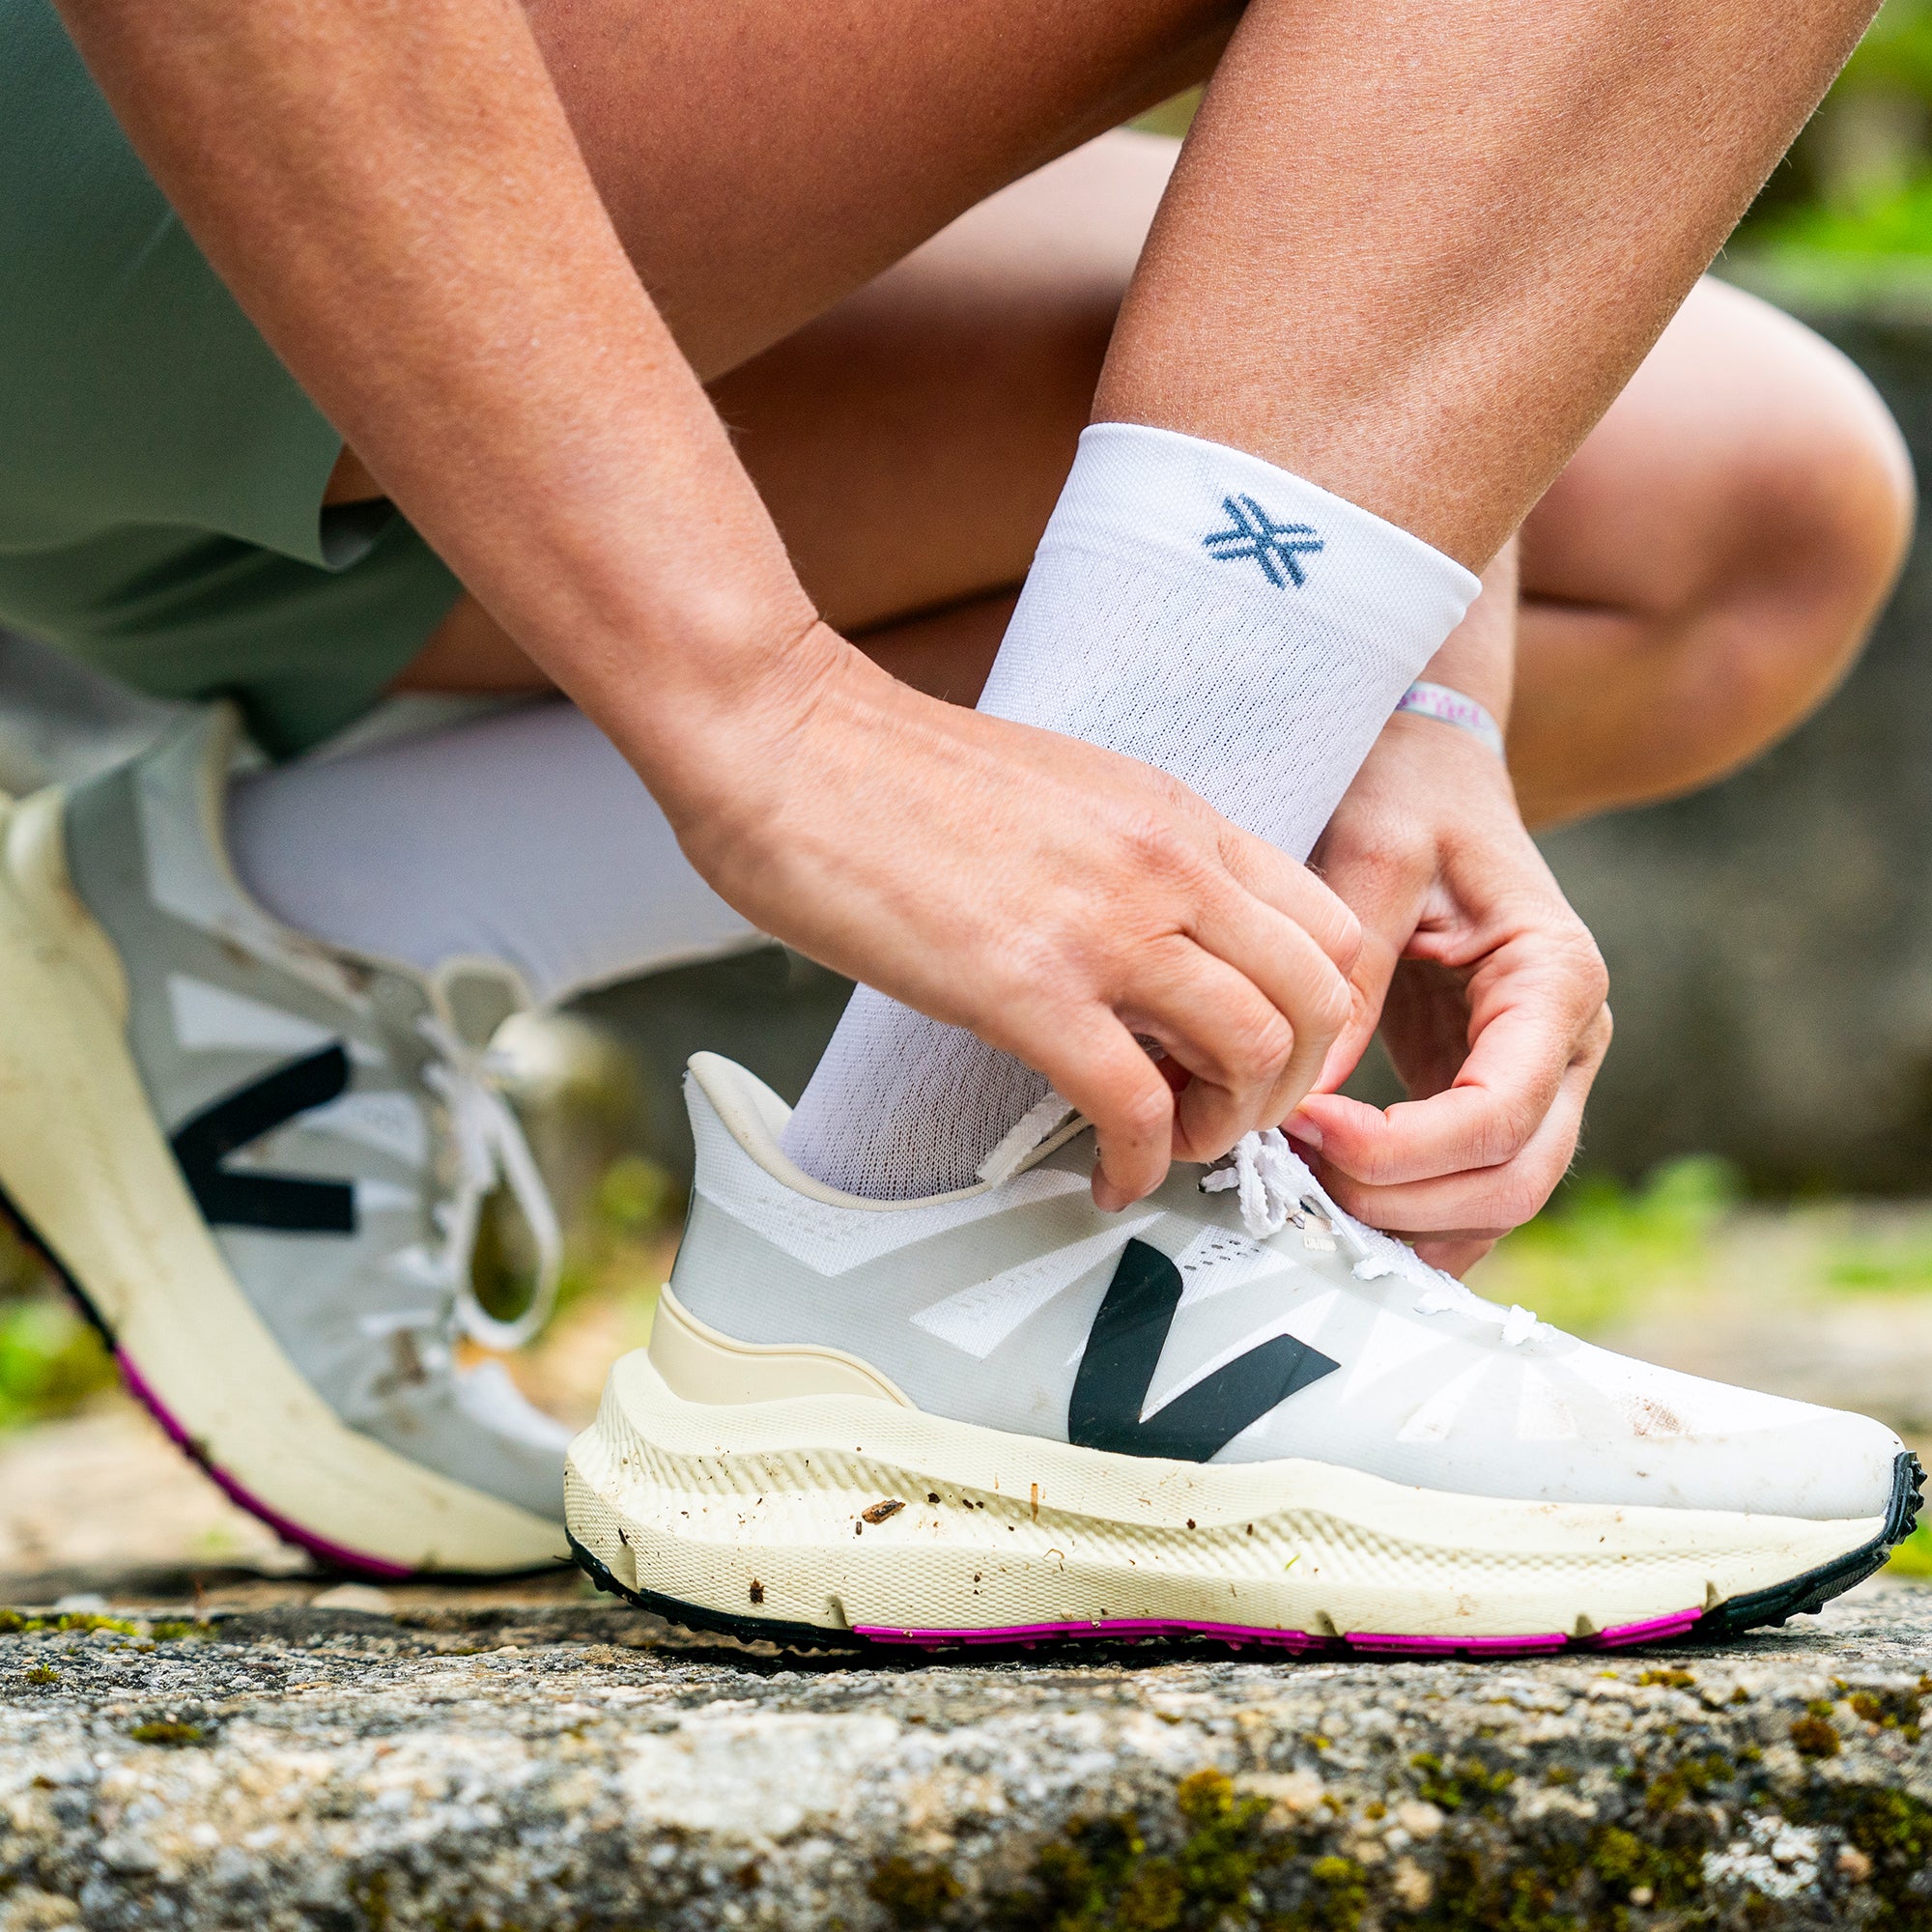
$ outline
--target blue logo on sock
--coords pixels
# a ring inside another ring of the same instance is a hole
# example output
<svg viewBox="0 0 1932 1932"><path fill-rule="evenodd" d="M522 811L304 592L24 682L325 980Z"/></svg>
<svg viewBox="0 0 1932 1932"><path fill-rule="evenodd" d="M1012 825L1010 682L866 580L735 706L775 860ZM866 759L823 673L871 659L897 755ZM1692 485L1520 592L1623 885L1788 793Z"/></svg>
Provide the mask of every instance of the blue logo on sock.
<svg viewBox="0 0 1932 1932"><path fill-rule="evenodd" d="M1254 559L1272 585L1302 587L1306 579L1299 557L1321 551L1325 546L1310 525L1275 523L1252 497L1225 497L1222 505L1232 521L1230 527L1210 533L1203 541L1204 547L1216 561Z"/></svg>

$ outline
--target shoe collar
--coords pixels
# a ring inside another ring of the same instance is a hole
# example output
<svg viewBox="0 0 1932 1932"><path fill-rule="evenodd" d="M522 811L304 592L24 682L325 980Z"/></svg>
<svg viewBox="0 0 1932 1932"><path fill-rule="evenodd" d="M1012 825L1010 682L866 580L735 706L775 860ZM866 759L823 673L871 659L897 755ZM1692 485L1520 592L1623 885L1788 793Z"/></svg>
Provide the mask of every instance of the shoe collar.
<svg viewBox="0 0 1932 1932"><path fill-rule="evenodd" d="M821 1204L854 1211L894 1212L986 1197L1090 1129L1090 1122L1075 1113L1045 1134L1012 1164L964 1188L905 1200L881 1200L843 1192L819 1180L795 1164L783 1151L781 1138L793 1111L768 1085L741 1065L712 1051L694 1054L687 1065L687 1104L694 1110L707 1103L733 1141L752 1161L789 1191Z"/></svg>
<svg viewBox="0 0 1932 1932"><path fill-rule="evenodd" d="M232 779L261 767L261 755L242 729L239 709L227 698L202 706L136 755L133 764L148 768L151 782L190 786L199 835L199 859L221 904L220 923L236 941L273 952L280 967L358 1007L363 1001L362 983L373 971L420 988L437 1019L458 1039L478 1050L511 1012L534 1010L536 1005L523 977L507 962L484 956L452 956L429 973L406 960L329 943L283 923L254 898L234 867L227 840L227 799Z"/></svg>

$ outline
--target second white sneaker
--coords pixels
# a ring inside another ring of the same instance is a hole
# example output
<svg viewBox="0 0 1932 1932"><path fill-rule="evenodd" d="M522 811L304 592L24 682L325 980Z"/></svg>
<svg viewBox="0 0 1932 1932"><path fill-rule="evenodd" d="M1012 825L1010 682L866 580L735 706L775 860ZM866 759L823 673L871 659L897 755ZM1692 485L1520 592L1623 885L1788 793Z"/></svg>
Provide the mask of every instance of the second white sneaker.
<svg viewBox="0 0 1932 1932"><path fill-rule="evenodd" d="M1730 1632L1815 1607L1872 1571L1914 1522L1920 1471L1892 1432L1870 1419L1733 1388L1616 1356L1481 1298L1339 1210L1277 1135L1216 1170L1177 1167L1157 1194L1116 1216L1091 1203L1092 1131L1070 1122L1009 1176L930 1201L881 1203L839 1194L808 1178L780 1151L784 1103L742 1067L700 1054L687 1085L698 1158L691 1220L649 1346L615 1365L598 1420L570 1449L566 1505L574 1548L597 1580L683 1622L793 1642L949 1644L1187 1633L1299 1649L1526 1651Z"/></svg>

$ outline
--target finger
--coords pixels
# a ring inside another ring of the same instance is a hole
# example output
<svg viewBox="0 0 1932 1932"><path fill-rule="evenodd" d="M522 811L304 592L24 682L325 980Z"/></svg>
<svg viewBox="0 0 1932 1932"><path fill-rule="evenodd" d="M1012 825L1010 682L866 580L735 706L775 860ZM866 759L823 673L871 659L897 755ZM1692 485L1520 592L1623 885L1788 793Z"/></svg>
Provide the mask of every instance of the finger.
<svg viewBox="0 0 1932 1932"><path fill-rule="evenodd" d="M1159 1068L1114 1012L1095 1007L1080 1017L1053 1014L1036 1040L1017 1036L1011 1050L1045 1075L1058 1093L1095 1126L1098 1156L1093 1181L1093 1198L1102 1209L1115 1212L1151 1192L1164 1179L1170 1166L1175 1112L1174 1094Z"/></svg>
<svg viewBox="0 0 1932 1932"><path fill-rule="evenodd" d="M1584 1104L1595 1070L1594 1064L1581 1059L1561 1083L1558 1094L1537 1130L1514 1158L1491 1167L1388 1185L1368 1185L1331 1167L1323 1154L1320 1170L1323 1183L1348 1211L1377 1227L1415 1236L1492 1239L1534 1217L1568 1169L1581 1124Z"/></svg>
<svg viewBox="0 0 1932 1932"><path fill-rule="evenodd" d="M1229 881L1227 891L1208 895L1196 918L1192 934L1201 951L1237 973L1278 1017L1275 1026L1256 1027L1241 1060L1210 1069L1189 1066L1242 1095L1240 1110L1247 1116L1233 1137L1253 1128L1277 1125L1315 1083L1334 1040L1353 1010L1350 989L1339 969L1305 930L1289 918ZM1183 1027L1192 1016L1199 1034L1199 1016L1167 1009ZM1276 1046L1286 1050L1268 1064L1262 1055Z"/></svg>
<svg viewBox="0 0 1932 1932"><path fill-rule="evenodd" d="M1156 1040L1174 1065L1190 1076L1179 1092L1173 1152L1175 1158L1205 1161L1217 1158L1262 1121L1284 1071L1295 1059L1296 1036L1291 1020L1247 977L1196 942L1179 936L1140 952L1131 1006L1123 1002L1119 1015L1134 1034ZM1332 966L1302 934L1301 945L1320 970L1340 983Z"/></svg>
<svg viewBox="0 0 1932 1932"><path fill-rule="evenodd" d="M1380 1186L1496 1166L1515 1157L1536 1133L1574 1065L1583 1061L1593 1072L1607 1045L1607 1021L1597 984L1541 962L1531 970L1481 975L1472 987L1477 1012L1467 1057L1449 1087L1426 1099L1401 1103L1381 1113L1330 1095L1312 1095L1300 1110L1319 1134L1324 1159L1356 1179ZM1595 995L1595 1011L1581 1011L1581 1002Z"/></svg>
<svg viewBox="0 0 1932 1932"><path fill-rule="evenodd" d="M1295 923L1344 975L1351 969L1362 937L1356 915L1326 883L1282 850L1226 821L1220 821L1220 856L1227 869L1246 891Z"/></svg>
<svg viewBox="0 0 1932 1932"><path fill-rule="evenodd" d="M1352 1004L1350 1019L1332 1046L1315 1086L1322 1094L1339 1088L1353 1070L1377 1032L1394 973L1424 907L1432 880L1431 865L1411 857L1392 862L1373 854L1341 854L1325 874L1326 882L1357 917L1362 937L1350 977Z"/></svg>

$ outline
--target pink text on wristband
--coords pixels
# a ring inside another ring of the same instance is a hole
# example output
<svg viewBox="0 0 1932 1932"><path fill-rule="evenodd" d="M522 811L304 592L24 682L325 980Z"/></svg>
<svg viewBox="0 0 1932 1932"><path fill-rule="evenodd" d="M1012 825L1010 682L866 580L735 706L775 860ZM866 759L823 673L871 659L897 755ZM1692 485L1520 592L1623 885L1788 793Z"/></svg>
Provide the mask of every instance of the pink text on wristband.
<svg viewBox="0 0 1932 1932"><path fill-rule="evenodd" d="M1411 684L1395 705L1396 714L1407 713L1429 717L1469 732L1498 757L1505 756L1504 735L1494 717L1479 701L1447 687L1428 681L1418 681Z"/></svg>

